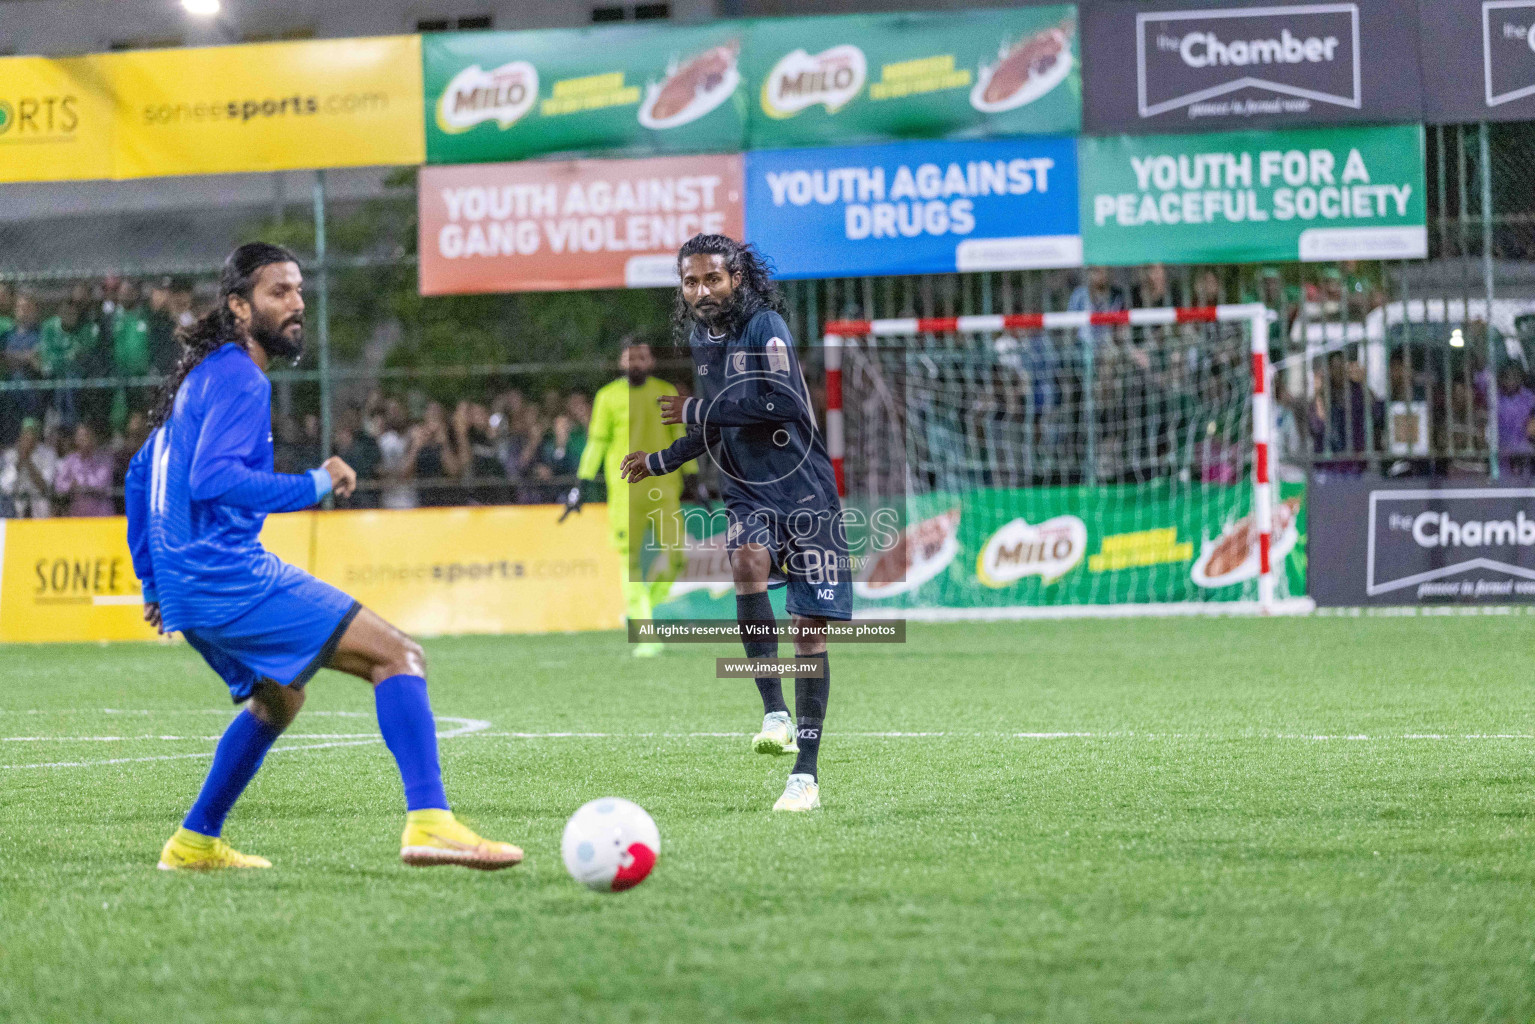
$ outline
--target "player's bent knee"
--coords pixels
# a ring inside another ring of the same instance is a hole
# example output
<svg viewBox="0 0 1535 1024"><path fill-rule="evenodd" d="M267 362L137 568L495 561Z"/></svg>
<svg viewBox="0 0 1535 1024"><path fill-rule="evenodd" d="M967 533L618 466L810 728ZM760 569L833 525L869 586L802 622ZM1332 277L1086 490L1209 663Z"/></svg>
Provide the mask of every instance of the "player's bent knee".
<svg viewBox="0 0 1535 1024"><path fill-rule="evenodd" d="M306 692L303 688L279 685L275 683L267 683L258 687L251 696L250 710L253 715L269 726L280 731L286 728L296 718L306 699Z"/></svg>
<svg viewBox="0 0 1535 1024"><path fill-rule="evenodd" d="M413 638L406 636L403 640L401 657L407 666L407 673L424 677L426 672L426 659L424 650L420 644Z"/></svg>
<svg viewBox="0 0 1535 1024"><path fill-rule="evenodd" d="M373 665L370 675L372 683L376 685L391 677L405 675L424 677L426 672L425 655L423 648L416 640L401 633L390 646L384 658Z"/></svg>

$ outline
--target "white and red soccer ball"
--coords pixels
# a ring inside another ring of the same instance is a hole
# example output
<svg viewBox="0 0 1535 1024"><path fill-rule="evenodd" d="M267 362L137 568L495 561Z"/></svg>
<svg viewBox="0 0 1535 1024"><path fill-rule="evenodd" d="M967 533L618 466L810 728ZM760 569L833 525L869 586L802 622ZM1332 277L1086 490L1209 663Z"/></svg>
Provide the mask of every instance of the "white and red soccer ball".
<svg viewBox="0 0 1535 1024"><path fill-rule="evenodd" d="M658 829L650 815L635 803L621 798L608 797L590 801L578 809L567 822L562 839L562 856L568 871L575 880L597 891L620 891L632 888L644 880L654 867L660 848Z"/></svg>

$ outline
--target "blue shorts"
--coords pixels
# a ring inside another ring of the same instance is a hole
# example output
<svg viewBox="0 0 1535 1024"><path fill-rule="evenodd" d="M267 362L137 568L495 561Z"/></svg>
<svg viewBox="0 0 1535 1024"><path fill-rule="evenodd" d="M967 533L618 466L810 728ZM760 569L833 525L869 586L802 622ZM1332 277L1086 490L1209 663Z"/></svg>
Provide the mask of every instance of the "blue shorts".
<svg viewBox="0 0 1535 1024"><path fill-rule="evenodd" d="M266 680L301 689L330 658L361 605L347 594L290 566L275 589L256 605L231 622L218 626L183 630L185 639L226 683L235 703L248 699L257 683Z"/></svg>
<svg viewBox="0 0 1535 1024"><path fill-rule="evenodd" d="M747 543L766 547L771 557L769 589L788 586L786 609L792 615L844 621L852 618L852 583L845 529L840 510L796 510L780 515L765 509L740 509L732 506L726 546L732 551Z"/></svg>

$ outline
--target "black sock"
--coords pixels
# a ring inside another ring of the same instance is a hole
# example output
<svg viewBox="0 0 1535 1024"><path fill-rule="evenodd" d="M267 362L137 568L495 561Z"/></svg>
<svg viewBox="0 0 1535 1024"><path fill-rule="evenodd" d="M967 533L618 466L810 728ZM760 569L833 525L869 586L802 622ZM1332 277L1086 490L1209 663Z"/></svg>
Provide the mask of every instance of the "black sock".
<svg viewBox="0 0 1535 1024"><path fill-rule="evenodd" d="M817 759L829 695L829 660L827 652L799 657L820 659L826 668L821 678L797 678L795 682L798 754L792 772L817 777Z"/></svg>
<svg viewBox="0 0 1535 1024"><path fill-rule="evenodd" d="M776 635L760 636L749 636L746 629L750 625L770 628L775 626L774 614L768 593L764 592L736 596L738 620L742 627L742 642L748 658L777 658L779 645ZM777 712L788 712L782 689L781 679L777 676L767 677L758 677L755 681L762 699L765 715Z"/></svg>

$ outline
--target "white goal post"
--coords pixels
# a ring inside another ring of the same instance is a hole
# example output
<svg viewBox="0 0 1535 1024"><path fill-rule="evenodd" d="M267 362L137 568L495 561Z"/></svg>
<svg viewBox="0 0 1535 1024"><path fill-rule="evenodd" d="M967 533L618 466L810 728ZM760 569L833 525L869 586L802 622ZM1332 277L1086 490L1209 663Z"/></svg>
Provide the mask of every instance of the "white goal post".
<svg viewBox="0 0 1535 1024"><path fill-rule="evenodd" d="M1270 394L1271 374L1268 352L1269 325L1274 315L1261 303L1188 308L1149 308L1112 312L1062 312L944 317L830 321L825 324L826 441L840 493L847 495L845 400L843 380L844 358L849 348L878 345L877 339L904 339L911 350L921 353L925 339L937 335L997 336L1009 332L1035 332L1100 328L1232 323L1244 325L1250 343L1251 365L1250 419L1252 510L1258 540L1257 611L1265 615L1277 610L1275 568L1272 562L1275 494L1272 473L1271 437L1273 425ZM1135 614L1127 607L1099 606L1099 611L1108 614ZM1046 609L1061 614L1093 614L1080 607ZM992 609L999 614L981 617L1009 617L1003 609ZM1144 613L1158 613L1141 604ZM1161 613L1179 614L1171 607ZM955 618L969 617L956 611Z"/></svg>

